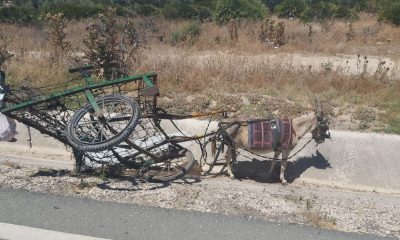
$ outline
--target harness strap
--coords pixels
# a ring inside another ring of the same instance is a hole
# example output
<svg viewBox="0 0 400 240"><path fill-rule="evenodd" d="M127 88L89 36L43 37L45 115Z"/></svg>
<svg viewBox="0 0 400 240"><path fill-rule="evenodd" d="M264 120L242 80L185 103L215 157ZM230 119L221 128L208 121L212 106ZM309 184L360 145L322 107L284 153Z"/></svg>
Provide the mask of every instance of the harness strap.
<svg viewBox="0 0 400 240"><path fill-rule="evenodd" d="M258 154L255 153L249 150L243 148L243 150L256 156L261 157L268 160L290 160L292 158L305 148L313 139L312 137L308 142L303 145L302 148L301 148L292 155L290 157L286 158L279 159L277 158L273 158L265 156ZM251 159L251 158L243 154L240 155L242 155L247 158ZM237 152L237 154L241 154L238 152Z"/></svg>

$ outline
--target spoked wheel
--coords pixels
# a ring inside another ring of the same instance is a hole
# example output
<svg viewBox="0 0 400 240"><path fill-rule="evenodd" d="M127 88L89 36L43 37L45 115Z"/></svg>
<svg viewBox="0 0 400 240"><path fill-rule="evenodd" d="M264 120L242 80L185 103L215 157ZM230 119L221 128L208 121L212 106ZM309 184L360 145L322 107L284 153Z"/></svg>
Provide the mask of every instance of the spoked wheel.
<svg viewBox="0 0 400 240"><path fill-rule="evenodd" d="M76 148L82 151L93 152L101 151L109 149L127 139L134 130L138 122L140 115L140 108L137 102L127 97L119 95L112 95L96 99L96 102L101 112L96 113L92 105L88 104L79 110L73 115L68 123L66 135L70 143Z"/></svg>
<svg viewBox="0 0 400 240"><path fill-rule="evenodd" d="M146 176L150 181L159 182L168 182L173 181L182 177L188 173L192 169L195 162L194 156L189 150L185 149L181 149L177 153L170 156L164 161L159 163L155 163L148 167L147 171Z"/></svg>

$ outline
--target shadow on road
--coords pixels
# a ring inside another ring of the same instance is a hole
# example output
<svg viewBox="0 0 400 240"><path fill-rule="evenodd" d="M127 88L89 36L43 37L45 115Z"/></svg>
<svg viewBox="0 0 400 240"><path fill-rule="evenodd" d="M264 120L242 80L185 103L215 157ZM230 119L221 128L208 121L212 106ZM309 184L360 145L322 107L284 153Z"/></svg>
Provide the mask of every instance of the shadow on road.
<svg viewBox="0 0 400 240"><path fill-rule="evenodd" d="M236 179L251 179L258 182L267 183L273 183L279 181L280 167L280 160L276 165L272 173L272 176L268 176L268 172L271 166L272 160L260 160L253 158L251 162L247 161L237 162L234 167L235 175ZM324 169L331 168L329 161L317 150L316 154L309 157L304 157L298 158L295 162L288 161L287 166L285 173L285 179L290 183L299 178L308 168L314 167L318 169Z"/></svg>

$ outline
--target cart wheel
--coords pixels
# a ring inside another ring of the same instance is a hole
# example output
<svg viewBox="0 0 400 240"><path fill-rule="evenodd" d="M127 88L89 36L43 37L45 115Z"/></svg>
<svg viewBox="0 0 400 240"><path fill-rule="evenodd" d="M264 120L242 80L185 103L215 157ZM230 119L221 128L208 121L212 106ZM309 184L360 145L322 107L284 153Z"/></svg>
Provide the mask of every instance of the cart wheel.
<svg viewBox="0 0 400 240"><path fill-rule="evenodd" d="M160 163L156 163L152 165L148 169L146 176L149 181L158 182L168 182L173 181L182 177L185 175L193 168L195 161L193 154L187 149L183 149L179 154L173 158L167 160Z"/></svg>
<svg viewBox="0 0 400 240"><path fill-rule="evenodd" d="M134 130L138 122L140 115L140 108L137 102L127 97L119 95L112 95L96 99L96 102L100 109L101 114L95 113L93 106L89 103L75 113L68 122L66 136L70 143L76 148L82 151L93 152L101 151L109 149L127 139Z"/></svg>

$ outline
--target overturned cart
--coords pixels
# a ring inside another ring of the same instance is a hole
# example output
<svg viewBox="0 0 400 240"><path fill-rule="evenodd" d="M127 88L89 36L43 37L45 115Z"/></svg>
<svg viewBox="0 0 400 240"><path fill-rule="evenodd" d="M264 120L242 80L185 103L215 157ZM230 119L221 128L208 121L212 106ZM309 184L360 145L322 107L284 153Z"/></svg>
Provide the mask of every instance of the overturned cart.
<svg viewBox="0 0 400 240"><path fill-rule="evenodd" d="M153 73L125 77L112 80L94 80L91 76L92 66L86 66L69 69L70 73L80 74L74 78L64 82L44 87L34 87L26 83L22 83L18 86L9 86L3 81L2 88L6 94L0 112L26 125L55 138L71 148L76 160L76 170L98 167L105 164L114 165L121 165L127 168L134 169L143 176L150 180L157 181L172 181L185 175L193 166L195 161L192 153L179 143L190 139L179 139L169 136L162 128L160 124L162 119L174 119L173 115L168 114L156 105L159 92L157 85L157 75Z"/></svg>

